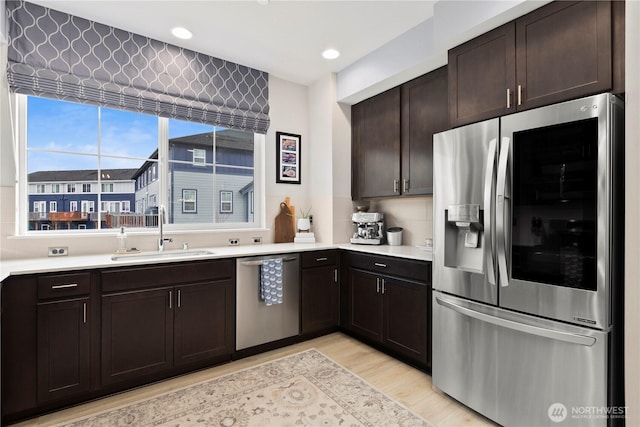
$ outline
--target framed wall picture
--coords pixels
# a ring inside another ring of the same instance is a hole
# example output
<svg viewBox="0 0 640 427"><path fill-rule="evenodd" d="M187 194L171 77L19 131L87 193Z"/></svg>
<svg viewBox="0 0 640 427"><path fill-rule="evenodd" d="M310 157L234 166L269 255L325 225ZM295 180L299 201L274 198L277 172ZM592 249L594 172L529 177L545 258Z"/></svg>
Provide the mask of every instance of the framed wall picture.
<svg viewBox="0 0 640 427"><path fill-rule="evenodd" d="M301 136L299 135L282 132L276 132L276 182L280 183L301 184L301 173L300 169L301 163Z"/></svg>

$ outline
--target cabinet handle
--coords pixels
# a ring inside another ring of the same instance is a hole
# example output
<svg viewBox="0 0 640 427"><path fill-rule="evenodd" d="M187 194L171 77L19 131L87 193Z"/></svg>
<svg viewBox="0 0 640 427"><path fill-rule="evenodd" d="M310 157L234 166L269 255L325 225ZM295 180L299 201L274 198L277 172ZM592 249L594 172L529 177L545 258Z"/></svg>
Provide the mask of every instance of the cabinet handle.
<svg viewBox="0 0 640 427"><path fill-rule="evenodd" d="M316 262L328 261L326 260L329 258L325 257L322 257L320 258L316 258Z"/></svg>
<svg viewBox="0 0 640 427"><path fill-rule="evenodd" d="M393 190L394 193L398 193L399 191L399 181L398 179L394 179L393 184L394 185Z"/></svg>
<svg viewBox="0 0 640 427"><path fill-rule="evenodd" d="M87 306L86 302L84 303L83 304L83 323L86 324L87 322Z"/></svg>
<svg viewBox="0 0 640 427"><path fill-rule="evenodd" d="M408 179L404 179L403 182L403 191L404 193L408 193L409 191L409 181Z"/></svg>
<svg viewBox="0 0 640 427"><path fill-rule="evenodd" d="M336 267L334 270L334 283L338 283L338 270Z"/></svg>
<svg viewBox="0 0 640 427"><path fill-rule="evenodd" d="M377 285L376 292L379 293L380 291L380 278L376 278L376 287Z"/></svg>
<svg viewBox="0 0 640 427"><path fill-rule="evenodd" d="M76 287L79 285L76 283L68 283L70 284L66 284L52 285L51 289L53 290L58 289L63 289Z"/></svg>
<svg viewBox="0 0 640 427"><path fill-rule="evenodd" d="M517 103L519 107L522 103L522 86L520 85L518 85L517 96Z"/></svg>
<svg viewBox="0 0 640 427"><path fill-rule="evenodd" d="M181 292L180 288L177 292L177 308L180 308L181 306Z"/></svg>
<svg viewBox="0 0 640 427"><path fill-rule="evenodd" d="M381 279L382 283L382 294L386 293L385 292L385 279L383 278Z"/></svg>
<svg viewBox="0 0 640 427"><path fill-rule="evenodd" d="M511 92L510 88L507 88L506 91L506 108L509 109L511 108Z"/></svg>
<svg viewBox="0 0 640 427"><path fill-rule="evenodd" d="M387 265L382 263L376 263L378 262L374 263L375 266L385 268L387 267Z"/></svg>
<svg viewBox="0 0 640 427"><path fill-rule="evenodd" d="M172 309L172 292L170 289L169 294L169 309Z"/></svg>

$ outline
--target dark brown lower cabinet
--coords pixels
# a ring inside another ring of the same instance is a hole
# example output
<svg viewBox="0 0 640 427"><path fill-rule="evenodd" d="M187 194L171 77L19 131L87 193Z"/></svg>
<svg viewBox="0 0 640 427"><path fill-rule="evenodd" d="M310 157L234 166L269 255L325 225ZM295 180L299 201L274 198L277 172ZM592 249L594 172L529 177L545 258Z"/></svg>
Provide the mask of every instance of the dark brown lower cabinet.
<svg viewBox="0 0 640 427"><path fill-rule="evenodd" d="M301 290L301 334L311 334L329 330L338 326L339 322L339 317L338 250L327 250L302 253Z"/></svg>
<svg viewBox="0 0 640 427"><path fill-rule="evenodd" d="M348 256L349 262L347 284L348 290L347 307L343 310L349 319L342 325L355 335L377 344L395 354L404 356L430 369L431 357L430 334L430 279L430 267L429 263L358 254ZM408 274L406 278L394 274Z"/></svg>
<svg viewBox="0 0 640 427"><path fill-rule="evenodd" d="M37 311L38 327L37 337L38 357L38 402L42 403L77 395L90 390L91 386L90 339L90 324L87 311L88 309L89 297L69 300L55 301L38 303Z"/></svg>
<svg viewBox="0 0 640 427"><path fill-rule="evenodd" d="M102 296L102 382L103 386L152 374L170 369L173 365L173 313L171 305L173 288L160 288L113 294Z"/></svg>
<svg viewBox="0 0 640 427"><path fill-rule="evenodd" d="M141 383L230 359L234 350L235 328L235 266L233 260L210 261L117 269L102 272L102 386Z"/></svg>
<svg viewBox="0 0 640 427"><path fill-rule="evenodd" d="M176 289L176 305L174 323L174 364L179 366L212 359L233 353L234 347L235 313L235 284L229 281L218 283L205 283L181 286Z"/></svg>

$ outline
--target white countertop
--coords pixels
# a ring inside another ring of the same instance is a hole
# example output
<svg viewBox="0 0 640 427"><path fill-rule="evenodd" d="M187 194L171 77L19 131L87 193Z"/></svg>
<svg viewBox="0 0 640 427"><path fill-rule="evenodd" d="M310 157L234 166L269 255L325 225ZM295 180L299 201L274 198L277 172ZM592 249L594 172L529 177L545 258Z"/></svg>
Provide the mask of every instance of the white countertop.
<svg viewBox="0 0 640 427"><path fill-rule="evenodd" d="M423 247L407 246L371 245L304 243L282 243L278 244L268 244L202 248L191 248L191 250L207 250L213 254L188 256L170 257L159 259L151 259L146 258L138 259L134 257L115 261L111 259L113 253L94 255L33 258L14 260L0 261L0 282L10 276L39 273L46 273L88 269L155 264L210 259L231 258L330 249L336 248L373 254L390 256L427 261L432 261L432 254ZM180 250L166 252L179 254Z"/></svg>

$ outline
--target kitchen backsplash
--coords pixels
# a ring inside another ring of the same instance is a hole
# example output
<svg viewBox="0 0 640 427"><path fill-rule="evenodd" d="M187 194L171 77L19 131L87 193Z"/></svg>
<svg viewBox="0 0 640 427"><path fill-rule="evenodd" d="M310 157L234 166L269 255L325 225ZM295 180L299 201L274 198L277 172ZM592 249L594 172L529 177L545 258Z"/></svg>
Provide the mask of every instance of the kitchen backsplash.
<svg viewBox="0 0 640 427"><path fill-rule="evenodd" d="M425 245L425 238L432 238L433 234L432 207L432 196L426 196L420 197L384 199L371 201L369 212L382 212L385 217L385 224L387 228L392 227L403 227L403 245ZM361 203L354 203L354 212L355 206Z"/></svg>

